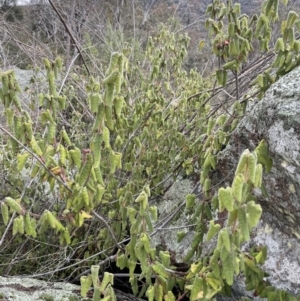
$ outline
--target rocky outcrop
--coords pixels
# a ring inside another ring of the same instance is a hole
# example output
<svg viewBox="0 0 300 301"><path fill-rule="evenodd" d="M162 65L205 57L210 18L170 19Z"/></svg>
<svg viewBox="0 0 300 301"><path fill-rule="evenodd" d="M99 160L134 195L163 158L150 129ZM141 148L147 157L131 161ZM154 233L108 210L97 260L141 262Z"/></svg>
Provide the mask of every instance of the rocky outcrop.
<svg viewBox="0 0 300 301"><path fill-rule="evenodd" d="M300 74L300 69L298 68L282 78L269 89L263 99L259 101L241 122L232 136L230 143L220 158L219 163L219 169L223 175L227 174L236 166L238 158L244 149L253 150L263 138L268 143L270 152L273 162L273 166L270 173L264 175L264 184L268 194L267 198L260 197L260 201L264 208L265 213L264 220L274 227L276 227L289 234L293 233L300 239L300 203L299 199L300 193L300 105L300 88L298 81Z"/></svg>
<svg viewBox="0 0 300 301"><path fill-rule="evenodd" d="M264 268L271 276L267 279L277 288L286 289L296 294L300 294L300 264L299 260L300 244L300 87L299 83L300 73L299 67L282 78L269 89L263 99L252 105L232 136L229 144L219 157L218 167L222 177L229 179L228 175L234 171L241 153L246 149L253 151L263 138L268 144L273 164L271 171L263 175L263 183L268 196L263 195L261 191L257 191L258 202L263 206L262 222L254 234L251 243L267 245L268 249L268 259L265 264Z"/></svg>
<svg viewBox="0 0 300 301"><path fill-rule="evenodd" d="M72 301L81 300L80 293L80 286L75 285L67 283L57 283L47 282L30 278L14 277L8 278L4 277L0 277L0 300L13 301L31 301L40 300L63 301Z"/></svg>
<svg viewBox="0 0 300 301"><path fill-rule="evenodd" d="M267 195L260 190L255 191L257 198L263 209L263 214L260 224L253 232L250 242L244 246L245 251L254 245L266 245L268 249L268 257L263 268L270 276L266 279L278 289L286 290L295 294L300 294L300 159L300 87L299 83L300 73L299 67L282 78L269 89L263 99L250 104L246 115L235 130L227 147L219 154L218 169L214 184L230 185L240 156L245 149L254 150L263 138L269 146L270 155L273 161L273 165L269 173L264 173L263 182ZM193 225L189 225L190 221L190 213L185 210L185 195L194 191L194 182L187 179L181 179L176 181L166 195L157 204L161 220L166 223L160 226L153 238L155 245L160 245L172 253L175 261L182 262L189 248L193 235ZM245 292L243 279L237 279L233 289L236 296L244 296L256 300L251 293ZM176 233L180 230L184 230L187 234L183 241L179 245L176 241ZM172 218L172 214L179 214L180 218ZM220 297L220 300L233 300Z"/></svg>
<svg viewBox="0 0 300 301"><path fill-rule="evenodd" d="M156 226L155 234L152 237L151 241L154 246L168 251L172 254L174 262L179 263L183 263L189 249L189 247L195 233L193 230L193 225L189 222L191 214L185 210L185 196L193 192L193 183L188 179L178 178L172 185L163 197L162 199L158 199L154 206L157 206L160 218L160 222ZM181 231L180 230L185 232L186 234L182 241L178 244L177 240L177 231Z"/></svg>

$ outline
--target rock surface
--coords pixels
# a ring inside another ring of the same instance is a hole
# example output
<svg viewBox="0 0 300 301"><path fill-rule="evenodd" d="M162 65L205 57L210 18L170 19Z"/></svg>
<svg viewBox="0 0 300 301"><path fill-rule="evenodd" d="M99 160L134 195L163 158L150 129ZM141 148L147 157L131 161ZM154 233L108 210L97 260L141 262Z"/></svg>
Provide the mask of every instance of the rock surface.
<svg viewBox="0 0 300 301"><path fill-rule="evenodd" d="M247 113L233 134L229 144L219 157L217 178L215 184L226 178L225 184L230 185L240 156L245 149L253 151L263 138L268 144L273 164L270 173L264 173L263 180L268 196L264 197L260 190L256 191L258 200L263 208L263 215L259 226L254 230L250 242L243 248L248 249L253 245L266 245L268 249L268 258L263 268L270 276L266 279L278 289L286 290L294 294L300 294L300 161L300 68L297 68L282 78L269 89L263 99L250 105ZM184 207L185 196L193 191L193 182L185 179L176 182L164 197L157 205L162 220L167 221L172 212L178 211L181 215L179 219L174 219L160 229L153 238L155 245L161 245L172 253L177 262L182 262L189 248L193 235L192 228L188 227L189 221L189 216ZM237 279L233 289L238 301L242 295L254 300L261 300L246 292L243 286L243 279ZM176 232L183 229L187 232L185 240L179 244L176 243ZM235 300L231 298L220 297L222 301Z"/></svg>
<svg viewBox="0 0 300 301"><path fill-rule="evenodd" d="M268 196L264 197L261 192L257 191L258 200L263 208L262 224L257 229L252 239L252 243L267 245L268 249L268 259L263 267L270 274L269 281L277 288L288 290L296 294L300 294L300 263L299 259L300 247L300 120L300 88L299 84L300 68L296 68L273 85L267 92L264 98L252 106L233 134L229 144L219 158L218 167L223 178L233 173L242 152L246 149L253 151L263 138L268 144L273 164L270 173L264 173L263 180Z"/></svg>
<svg viewBox="0 0 300 301"><path fill-rule="evenodd" d="M193 183L188 179L178 178L164 196L163 199L159 199L155 206L157 206L160 217L160 224L158 225L158 230L156 230L156 234L152 236L151 242L156 247L160 247L165 250L169 250L172 255L175 262L180 263L184 262L184 258L187 254L189 248L186 247L190 245L194 235L194 231L190 231L189 222L189 215L185 210L185 198L187 194L192 193L193 189ZM186 235L180 243L177 243L177 231L183 230L186 234ZM176 215L181 217L176 219Z"/></svg>
<svg viewBox="0 0 300 301"><path fill-rule="evenodd" d="M0 275L0 300L11 301L33 301L37 300L66 301L74 301L81 300L80 293L80 286L75 285L66 283L55 283L47 282L30 278L21 278L15 277L9 278L1 277Z"/></svg>

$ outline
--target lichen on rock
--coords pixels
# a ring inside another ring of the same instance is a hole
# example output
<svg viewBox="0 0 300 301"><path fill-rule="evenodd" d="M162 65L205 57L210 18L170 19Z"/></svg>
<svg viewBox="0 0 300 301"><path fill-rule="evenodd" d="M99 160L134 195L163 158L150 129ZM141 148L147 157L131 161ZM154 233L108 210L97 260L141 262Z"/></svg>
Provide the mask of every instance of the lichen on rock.
<svg viewBox="0 0 300 301"><path fill-rule="evenodd" d="M39 280L33 278L13 277L8 277L10 278L0 276L0 294L4 300L11 301L31 301L40 300L63 301L71 301L80 300L80 286L74 285L69 283L47 282Z"/></svg>
<svg viewBox="0 0 300 301"><path fill-rule="evenodd" d="M268 246L268 259L264 267L271 276L267 278L275 287L289 290L297 295L300 291L300 267L297 253L300 248L300 142L300 107L299 103L300 93L299 79L300 75L300 68L298 67L283 77L268 90L263 99L251 104L245 116L231 136L230 144L219 154L218 167L222 177L230 181L230 174L237 162L240 155L244 149L254 150L263 138L267 143L273 163L270 173L264 173L263 182L267 194L257 191L256 196L263 208L262 223L256 230L251 243ZM273 230L265 232L266 227Z"/></svg>

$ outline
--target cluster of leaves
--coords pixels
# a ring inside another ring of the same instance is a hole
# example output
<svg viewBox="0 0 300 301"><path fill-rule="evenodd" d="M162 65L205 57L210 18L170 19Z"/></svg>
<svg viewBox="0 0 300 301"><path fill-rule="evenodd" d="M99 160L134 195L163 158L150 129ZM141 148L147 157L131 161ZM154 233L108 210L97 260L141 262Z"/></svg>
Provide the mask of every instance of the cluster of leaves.
<svg viewBox="0 0 300 301"><path fill-rule="evenodd" d="M206 26L210 31L213 36L213 40L212 45L214 54L219 58L219 69L216 70L216 75L219 85L226 86L229 70L235 77L237 86L236 91L236 98L239 99L241 95L239 95L237 74L249 60L250 53L254 51L256 42L259 44L260 52L268 52L273 41L272 39L274 34L272 28L276 22L281 22L281 33L276 38L275 48L276 58L268 69L262 72L258 76L253 83L258 85L260 96L263 96L265 91L276 81L283 75L287 73L300 64L300 59L299 55L300 47L300 43L294 36L300 32L300 22L299 15L294 11L289 11L286 19L280 20L278 12L279 0L269 0L264 2L260 15L249 16L241 13L241 4L228 1L225 5L223 1L217 0L207 7L207 12L210 17L206 22ZM288 1L282 1L285 6Z"/></svg>
<svg viewBox="0 0 300 301"><path fill-rule="evenodd" d="M82 276L81 279L81 294L82 296L86 296L87 292L89 291L91 286L93 286L94 290L93 297L93 301L97 301L101 300L108 301L116 301L117 299L114 291L112 286L114 277L113 274L105 272L103 278L101 282L99 280L99 275L98 275L100 266L94 265L91 268L91 274L88 276ZM105 296L101 299L101 294Z"/></svg>
<svg viewBox="0 0 300 301"><path fill-rule="evenodd" d="M83 144L78 138L82 134L80 126L68 129L61 128L60 115L70 105L65 95L57 92L55 79L61 66L60 58L53 62L45 61L49 91L39 95L39 119L23 110L18 94L20 90L15 80L13 70L1 74L2 84L1 97L5 110L7 128L0 127L7 135L3 148L3 160L8 173L15 176L16 187L11 191L3 191L4 197L2 203L4 223L9 227L13 222L14 226L13 235L47 235L51 229L56 232L62 245L75 244L82 239L74 229L82 226L90 227L90 238L96 237L98 250L109 253L128 235L127 229L131 226L133 219L137 219L136 228L146 220L148 226L143 228L143 232L153 228L152 222L155 221L156 208L147 204L150 193L155 196L165 192L164 181L171 176L176 177L182 169L191 174L198 157L199 149L206 135L196 141L198 135L196 121L201 127L205 125L206 113L209 108L201 109L201 104L206 98L206 93L191 100L187 100L187 91L194 93L205 88L205 84L197 72L193 71L188 75L181 67L188 43L188 37L183 36L178 39L164 28L159 35L150 40L147 50L146 61L148 73L134 65L128 73L128 62L122 53L113 53L105 78L100 83L91 77L86 88L87 92L86 109L92 117L92 123ZM57 206L47 202L42 206L35 194L41 184L48 187L48 198L55 198ZM92 212L100 212L109 221L109 227L96 229L95 224L90 222ZM140 78L139 82L131 86L129 77ZM6 230L2 227L2 234L7 235ZM28 231L28 221L32 227ZM29 185L27 175L31 178ZM133 226L132 235L136 231ZM185 123L190 118L190 124Z"/></svg>
<svg viewBox="0 0 300 301"><path fill-rule="evenodd" d="M173 34L163 26L158 34L149 38L143 61L138 64L131 63L122 52L113 52L106 72L102 79L89 78L86 88L86 99L82 100L85 110L90 117L88 129L83 133L82 128L76 126L78 111L74 112L70 128L63 128L59 117L71 104L67 94L57 90L55 83L63 63L59 58L52 62L45 60L49 93L41 93L39 99L39 119L24 110L18 96L20 89L11 70L1 74L2 87L0 95L5 111L7 126L0 129L8 135L0 152L8 172L14 176L19 188L7 193L1 202L2 217L5 227L1 227L2 243L4 237L44 239L51 236L55 243L77 249L73 257L79 256L91 265L113 255L119 268L127 268L133 292L140 297L146 295L150 301L175 300L174 287L192 300L210 300L218 293L224 293L233 283L235 275L245 274L247 287L271 301L278 296L292 300L298 300L284 292L277 291L265 281L265 275L260 266L266 258L266 250L263 246L247 252L241 251L241 244L250 239L250 232L257 224L262 212L251 191L261 186L263 165L268 173L272 164L268 154L266 142L262 141L254 153L246 150L241 156L231 187L221 188L217 191L212 190L210 175L217 166L217 154L230 139L230 134L245 111L245 107L237 100L228 113L210 106L209 101L212 95L211 83L204 80L194 69L187 73L182 67L189 41L187 36ZM187 272L178 272L171 262L171 256L167 250L158 251L151 243L151 236L159 219L157 209L151 202L169 189L169 179L182 175L196 174L202 187L202 197L191 194L186 196L186 209L194 207L195 235L185 261L191 266ZM246 61L251 47L251 32L247 26L247 18L240 16L239 7L228 2L226 7L216 0L209 10L215 19L218 8L221 20L226 14L232 22L228 24L229 37L224 38L221 33L222 23L209 19L208 24L217 30L215 54L229 60L216 74L216 79L224 86L227 69L236 72L242 61ZM101 283L98 278L99 266L93 265L91 275L81 277L83 296L93 283L95 299L115 300L112 274L105 273ZM34 191L41 183L48 187L48 198L55 196L57 207L51 202L38 206ZM228 211L228 221L222 225L213 219L213 210ZM210 254L202 254L201 246L216 236L216 245ZM275 11L273 0L265 8L265 16ZM288 35L296 20L290 20L285 27ZM67 272L80 274L81 270L71 269ZM263 32L263 24L258 32ZM137 266L141 272L137 276ZM29 185L27 179L30 174Z"/></svg>
<svg viewBox="0 0 300 301"><path fill-rule="evenodd" d="M215 224L214 220L210 220L208 232L207 231L206 240L210 240L218 233L217 244L212 254L204 260L192 264L188 274L186 277L192 283L186 287L191 290L190 300L210 300L214 295L225 287L225 282L228 286L233 284L234 276L242 272L246 275L247 281L251 278L248 272L249 267L254 266L263 277L263 272L257 267L257 263L263 263L266 255L265 250L260 251L257 255L258 261L247 253L241 252L241 244L250 239L249 235L252 228L256 226L258 222L262 212L260 205L256 204L251 193L252 187L260 187L262 175L262 165L257 163L257 157L255 153L250 153L247 149L242 155L239 162L232 185L231 187L223 188L219 189L215 202L219 208L219 212L227 210L229 214L227 226L221 228L220 224ZM252 277L257 281L258 275Z"/></svg>

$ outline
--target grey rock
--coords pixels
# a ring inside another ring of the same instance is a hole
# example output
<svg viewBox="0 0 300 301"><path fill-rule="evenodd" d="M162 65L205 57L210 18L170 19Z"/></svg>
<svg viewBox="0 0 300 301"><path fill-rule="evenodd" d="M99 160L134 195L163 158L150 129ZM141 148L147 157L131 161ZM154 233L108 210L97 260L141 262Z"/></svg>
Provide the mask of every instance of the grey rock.
<svg viewBox="0 0 300 301"><path fill-rule="evenodd" d="M190 245L194 235L194 231L190 231L189 222L190 214L185 211L185 196L193 191L193 183L188 179L178 178L164 196L163 199L159 199L155 204L157 207L160 218L159 219L161 224L157 225L158 229L152 237L151 242L155 247L160 247L165 250L168 250L174 257L174 261L178 263L183 263L189 249L190 248L186 247ZM185 231L186 235L180 243L177 243L177 231ZM177 214L180 218L176 218Z"/></svg>
<svg viewBox="0 0 300 301"><path fill-rule="evenodd" d="M276 228L272 229L269 224L262 221L258 227L254 231L251 243L257 245L266 245L268 248L268 256L263 268L270 276L266 278L273 286L279 289L285 290L295 294L300 294L300 267L299 263L300 253L300 240L282 232L281 228Z"/></svg>
<svg viewBox="0 0 300 301"><path fill-rule="evenodd" d="M252 245L266 245L268 249L268 257L263 268L270 276L266 278L275 288L286 290L294 294L300 294L300 187L300 86L298 82L300 77L300 68L297 68L282 78L269 89L263 99L250 104L246 115L235 130L227 147L220 153L218 163L218 170L215 174L214 185L225 179L225 185L230 185L240 156L245 149L253 151L263 138L268 144L273 164L270 174L264 173L263 180L268 196L264 197L260 189L255 190L258 201L264 209L261 221L252 234L251 241L243 246L245 251L249 250ZM156 233L153 239L155 245L161 245L170 251L177 262L182 262L189 248L193 235L192 227L187 227L190 222L190 213L186 211L184 207L185 195L193 191L193 181L185 179L179 179L157 204L161 220L167 221L171 213L176 211L180 212L180 218L172 220ZM246 298L253 300L263 300L253 296L253 292L246 292L243 277L237 277L234 284L232 297L226 297L218 296L217 301L242 300ZM176 232L186 226L186 234L185 240L179 244L176 241ZM206 248L211 250L214 243Z"/></svg>
<svg viewBox="0 0 300 301"><path fill-rule="evenodd" d="M47 282L31 278L11 277L12 278L0 277L0 300L13 301L28 301L43 300L62 301L81 300L80 293L80 286L75 285L67 283Z"/></svg>
<svg viewBox="0 0 300 301"><path fill-rule="evenodd" d="M264 266L265 271L270 274L269 281L277 288L284 289L296 294L300 294L300 266L299 261L300 239L300 129L300 88L299 84L300 68L296 68L273 85L267 92L262 100L252 104L246 115L233 133L229 144L219 157L218 165L219 171L224 178L229 175L227 179L231 180L241 154L246 149L253 151L263 138L268 144L273 164L270 174L264 173L263 180L268 196L264 197L260 190L256 191L256 196L263 209L262 223L255 231L251 243L267 245L268 249L268 258Z"/></svg>

